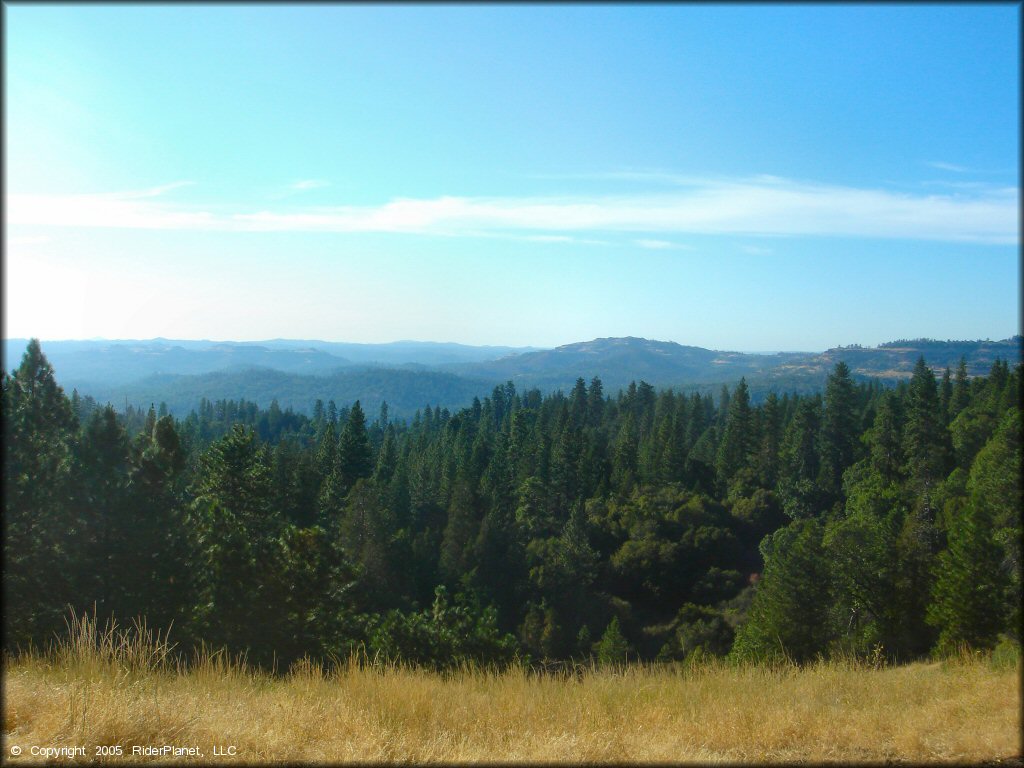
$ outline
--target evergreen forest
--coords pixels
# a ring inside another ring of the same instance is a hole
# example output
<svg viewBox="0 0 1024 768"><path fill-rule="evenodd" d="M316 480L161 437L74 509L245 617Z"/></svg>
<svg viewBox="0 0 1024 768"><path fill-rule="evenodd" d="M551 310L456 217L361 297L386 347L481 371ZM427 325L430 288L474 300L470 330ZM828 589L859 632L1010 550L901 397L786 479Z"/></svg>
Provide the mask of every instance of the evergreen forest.
<svg viewBox="0 0 1024 768"><path fill-rule="evenodd" d="M116 409L63 391L37 340L32 340L16 370L2 377L6 648L45 644L64 629L69 609L168 630L182 652L202 645L245 654L250 663L280 669L303 657L340 660L359 648L372 657L441 668L472 662L479 664L668 661L711 655L741 660L810 660L848 654L897 661L1021 641L1021 366L997 360L986 375L970 377L965 364L935 373L922 356L909 378L894 385L854 381L845 362L836 364L822 393L770 395L755 405L744 380L713 395L659 390L642 381L612 393L597 379L579 379L569 392L518 391L510 382L458 412L427 405L406 421L364 411L359 403L317 402L312 416L244 401L204 401L184 419L161 407Z"/></svg>

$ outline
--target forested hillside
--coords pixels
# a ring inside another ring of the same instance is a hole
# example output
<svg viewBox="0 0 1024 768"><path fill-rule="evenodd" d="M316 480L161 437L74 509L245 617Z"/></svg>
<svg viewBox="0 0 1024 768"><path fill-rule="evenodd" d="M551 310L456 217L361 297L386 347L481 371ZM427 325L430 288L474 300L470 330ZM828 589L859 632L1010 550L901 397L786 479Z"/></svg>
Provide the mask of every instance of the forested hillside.
<svg viewBox="0 0 1024 768"><path fill-rule="evenodd" d="M856 345L837 347L821 352L746 353L714 350L640 338L604 338L564 345L557 348L509 356L498 360L448 366L455 372L498 381L512 380L519 387L537 387L544 391L570 390L576 378L600 377L607 388L615 390L641 378L656 387L717 388L724 383L733 388L742 376L758 402L769 392L798 391L808 393L820 390L837 362L845 362L855 380L876 377L890 379L909 378L919 357L924 355L934 368L956 367L962 359L970 376L985 374L996 359L1019 359L1024 341L1019 335L999 341L937 341L928 339L904 340L874 347Z"/></svg>
<svg viewBox="0 0 1024 768"><path fill-rule="evenodd" d="M717 394L724 383L731 389L744 377L753 403L761 404L769 392L811 394L823 390L828 375L840 361L846 363L855 382L879 377L891 382L910 378L918 358L924 355L934 369L955 368L962 359L970 376L985 375L996 359L1019 359L1024 349L1020 335L999 341L967 341L901 340L876 347L846 346L819 352L744 353L713 350L634 337L596 339L545 350L420 342L369 344L292 340L258 342L220 342L169 340L47 342L47 356L64 388L104 403L146 408L151 404L165 403L170 414L182 418L204 398L211 400L249 400L268 410L276 399L280 407L311 415L316 401L360 402L374 412L386 401L396 417L407 419L426 402L455 410L489 394L495 385L510 381L521 391L536 388L545 393L571 391L577 378L599 378L611 393L641 379L659 389ZM9 339L4 341L4 369L11 373L28 341Z"/></svg>
<svg viewBox="0 0 1024 768"><path fill-rule="evenodd" d="M713 396L656 389L644 381L607 393L600 379L578 380L570 392L544 395L505 384L461 411L427 407L405 422L354 403L318 403L312 416L235 401L207 402L184 420L151 411L122 413L63 392L38 343L32 341L16 371L3 377L6 644L43 643L62 627L67 606L125 619L144 614L150 626L170 627L183 650L200 641L244 652L257 664L284 664L305 654L324 658L362 644L373 654L442 666L465 660L682 659L696 653L762 659L783 653L798 661L836 653L881 654L901 661L962 646L990 648L1003 636L1019 641L1021 581L1021 367L997 359L986 376L970 378L965 364L935 374L920 357L909 380L890 388L854 380L846 363L835 364L822 394L769 396L755 406L745 380Z"/></svg>
<svg viewBox="0 0 1024 768"><path fill-rule="evenodd" d="M366 409L378 410L385 401L396 417L408 419L427 402L454 409L469 404L475 396L485 395L494 386L491 382L457 375L444 371L353 367L327 375L302 375L263 368L212 372L200 375L161 374L120 386L90 386L80 391L97 402L148 408L151 403L165 406L169 413L183 418L205 400L251 401L266 410L276 406L312 415L316 401L350 403L359 398Z"/></svg>
<svg viewBox="0 0 1024 768"><path fill-rule="evenodd" d="M282 339L252 342L151 339L147 340L74 340L46 342L48 357L68 389L88 385L103 387L134 382L156 374L196 375L250 368L264 368L293 374L326 375L351 366L431 366L489 360L516 353L534 351L528 347L472 346L449 343L403 341L381 344L368 344ZM28 339L3 339L5 370L11 370L19 359Z"/></svg>

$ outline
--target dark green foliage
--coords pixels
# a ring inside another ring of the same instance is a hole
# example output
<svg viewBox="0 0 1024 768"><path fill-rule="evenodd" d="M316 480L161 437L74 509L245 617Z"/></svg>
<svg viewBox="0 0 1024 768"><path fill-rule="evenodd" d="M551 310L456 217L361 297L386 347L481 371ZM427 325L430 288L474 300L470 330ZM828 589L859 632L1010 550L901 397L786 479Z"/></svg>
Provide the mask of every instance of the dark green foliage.
<svg viewBox="0 0 1024 768"><path fill-rule="evenodd" d="M825 503L829 506L840 499L843 473L854 462L858 427L856 394L848 366L840 361L828 378L825 393L824 412L821 426L820 449L821 460L818 483L825 497Z"/></svg>
<svg viewBox="0 0 1024 768"><path fill-rule="evenodd" d="M949 533L949 548L940 554L935 571L934 600L928 607L927 620L940 629L937 649L941 652L955 651L962 646L977 649L992 648L1006 625L1008 577L1002 569L1003 552L993 536L991 516L985 504L971 504L955 521Z"/></svg>
<svg viewBox="0 0 1024 768"><path fill-rule="evenodd" d="M623 636L620 627L618 617L613 617L606 628L601 638L594 646L594 655L598 663L602 665L608 665L623 664L627 662L629 651L629 644Z"/></svg>
<svg viewBox="0 0 1024 768"><path fill-rule="evenodd" d="M65 603L76 599L69 572L59 567L62 552L74 545L73 537L78 525L71 511L71 461L76 418L70 403L56 382L53 369L43 355L38 341L34 339L29 343L20 365L12 376L2 373L4 463L4 591L8 641L10 645L46 638L60 627Z"/></svg>
<svg viewBox="0 0 1024 768"><path fill-rule="evenodd" d="M782 447L779 489L784 511L791 517L798 519L816 516L824 511L825 495L818 483L821 463L818 442L821 421L820 404L812 398L800 402L786 431Z"/></svg>
<svg viewBox="0 0 1024 768"><path fill-rule="evenodd" d="M340 437L335 468L341 488L348 490L360 479L369 477L374 467L372 452L366 427L365 416L357 399L349 413L348 419Z"/></svg>
<svg viewBox="0 0 1024 768"><path fill-rule="evenodd" d="M200 563L200 621L208 627L208 638L216 644L224 643L231 647L250 649L257 638L252 631L258 628L264 636L273 618L267 614L268 567L273 561L275 542L281 523L270 506L271 492L270 473L264 448L257 443L254 433L238 426L229 435L213 445L200 459L201 470L195 487L190 524L196 534L202 557Z"/></svg>
<svg viewBox="0 0 1024 768"><path fill-rule="evenodd" d="M454 605L450 604L446 587L438 586L435 592L435 601L430 609L415 613L404 613L394 610L369 622L369 650L387 660L402 661L440 668L455 667L468 662L502 665L510 663L517 655L518 649L514 637L499 632L495 608L481 606L475 598L459 592Z"/></svg>
<svg viewBox="0 0 1024 768"><path fill-rule="evenodd" d="M679 611L670 629L669 638L659 651L658 658L665 659L684 660L691 657L704 655L725 656L732 647L735 632L719 610L687 602Z"/></svg>
<svg viewBox="0 0 1024 768"><path fill-rule="evenodd" d="M545 660L692 659L706 654L806 660L836 652L909 659L960 643L988 648L999 635L1020 636L1020 372L997 360L985 378L962 366L939 385L923 361L896 387L854 382L847 367L837 364L821 395L771 394L759 403L745 382L721 393L719 409L709 393L660 391L642 381L606 397L601 380L575 378L567 393L517 392L511 381L456 413L433 404L402 421L387 407L368 425L361 403L321 399L311 418L272 403L204 399L181 421L149 405L119 413L86 397L65 397L37 343L32 343L17 371L3 378L4 502L8 646L45 641L61 628L66 605L127 619L144 614L152 627L172 625L183 652L200 641L224 646L268 667L302 657L341 655L360 645L379 655L443 668L464 661L505 663L526 653Z"/></svg>
<svg viewBox="0 0 1024 768"><path fill-rule="evenodd" d="M133 482L138 461L125 431L112 408L108 406L91 414L83 428L77 448L73 472L76 490L71 502L77 524L81 527L79 537L82 546L80 564L73 577L77 590L77 606L94 606L98 614L130 617L149 613L154 577L151 561L160 556L160 548L167 526L173 523L178 510L153 508L144 493L148 489L159 494L159 486L149 489ZM176 459L173 455L165 458L172 470ZM167 435L168 449L173 452L173 438ZM141 435L140 446L147 442ZM149 429L152 436L155 422Z"/></svg>
<svg viewBox="0 0 1024 768"><path fill-rule="evenodd" d="M866 656L879 645L891 656L903 655L908 650L901 645L903 635L902 616L899 610L898 580L899 576L897 539L902 513L899 507L885 506L881 509L859 507L851 510L848 515L830 522L826 529L823 541L826 557L831 566L831 577L834 584L832 618L840 647L847 651Z"/></svg>
<svg viewBox="0 0 1024 768"><path fill-rule="evenodd" d="M745 379L741 379L728 402L728 413L718 450L716 468L719 481L727 488L739 472L748 466L757 438L753 428L749 394Z"/></svg>
<svg viewBox="0 0 1024 768"><path fill-rule="evenodd" d="M763 540L761 547L765 562L765 568L751 607L749 620L739 631L732 653L739 659L770 659L776 657L786 657L798 662L808 660L826 649L831 638L829 619L831 589L829 569L822 542L823 528L815 519L799 519Z"/></svg>
<svg viewBox="0 0 1024 768"><path fill-rule="evenodd" d="M973 465L967 484L968 501L951 522L948 536L949 548L940 554L935 576L934 601L928 608L928 621L940 629L939 646L940 650L951 650L961 645L977 648L992 648L1001 632L1019 635L1020 610L1021 466L1021 411L1013 406L1006 413L993 437L979 453Z"/></svg>
<svg viewBox="0 0 1024 768"><path fill-rule="evenodd" d="M943 446L941 414L936 381L933 373L921 357L918 361L908 387L905 425L904 430L904 453L906 460L906 473L913 488L921 495L923 503L928 504L931 491L943 475L946 459L942 450Z"/></svg>

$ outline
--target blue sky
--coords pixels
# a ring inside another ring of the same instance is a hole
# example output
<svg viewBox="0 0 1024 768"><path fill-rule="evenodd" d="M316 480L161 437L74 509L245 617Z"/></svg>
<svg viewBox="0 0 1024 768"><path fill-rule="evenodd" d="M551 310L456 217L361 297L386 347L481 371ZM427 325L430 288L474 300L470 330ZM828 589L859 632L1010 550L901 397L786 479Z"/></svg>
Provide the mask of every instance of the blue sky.
<svg viewBox="0 0 1024 768"><path fill-rule="evenodd" d="M1011 5L344 6L5 5L6 115L5 334L14 338L295 338L379 342L406 339L548 346L605 336L631 335L734 350L814 349L911 337L1002 338L1019 331L1019 6Z"/></svg>

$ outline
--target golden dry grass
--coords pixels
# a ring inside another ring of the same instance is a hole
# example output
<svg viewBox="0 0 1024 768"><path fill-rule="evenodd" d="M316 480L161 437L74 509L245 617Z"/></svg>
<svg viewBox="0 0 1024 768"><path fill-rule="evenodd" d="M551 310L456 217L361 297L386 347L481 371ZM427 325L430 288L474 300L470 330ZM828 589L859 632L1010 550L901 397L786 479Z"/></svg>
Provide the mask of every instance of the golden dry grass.
<svg viewBox="0 0 1024 768"><path fill-rule="evenodd" d="M494 672L466 669L445 675L395 667L369 667L352 661L329 673L307 662L276 678L212 654L199 655L188 668L167 662L166 645L147 633L98 632L87 620L74 626L77 636L47 654L31 653L4 660L4 758L13 762L33 760L30 747L86 746L86 760L95 760L95 745L122 745L125 760L133 762L498 762L786 762L931 761L974 762L1019 756L1019 669L995 667L983 658L877 669L852 663L821 663L804 668L741 666L707 663L691 667L591 670L579 675L540 675L521 670ZM198 746L201 758L133 757L132 746ZM235 755L214 756L214 747L235 746ZM23 749L20 758L11 754L14 744Z"/></svg>

